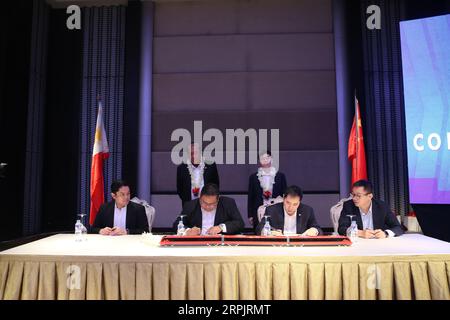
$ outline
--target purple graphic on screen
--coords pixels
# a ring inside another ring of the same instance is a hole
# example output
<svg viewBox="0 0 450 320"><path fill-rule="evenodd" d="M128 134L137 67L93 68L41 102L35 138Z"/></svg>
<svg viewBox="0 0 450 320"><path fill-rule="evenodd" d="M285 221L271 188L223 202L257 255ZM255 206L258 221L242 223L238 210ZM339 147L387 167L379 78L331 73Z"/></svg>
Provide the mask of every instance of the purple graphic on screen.
<svg viewBox="0 0 450 320"><path fill-rule="evenodd" d="M409 182L410 198L410 203L443 204L450 204L450 14L434 17L400 22L403 76L404 90Z"/></svg>

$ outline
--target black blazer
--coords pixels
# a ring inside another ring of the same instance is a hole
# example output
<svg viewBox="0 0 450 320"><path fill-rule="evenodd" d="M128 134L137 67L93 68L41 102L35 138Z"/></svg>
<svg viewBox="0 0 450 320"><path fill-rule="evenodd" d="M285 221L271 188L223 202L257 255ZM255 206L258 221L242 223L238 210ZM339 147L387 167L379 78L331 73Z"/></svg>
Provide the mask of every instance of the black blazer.
<svg viewBox="0 0 450 320"><path fill-rule="evenodd" d="M130 234L140 234L144 232L149 232L148 220L146 215L145 208L141 205L130 201L127 206L126 221L126 227ZM114 219L114 212L115 202L114 200L104 204L100 207L99 211L96 216L94 223L91 228L90 233L99 233L100 229L107 227L113 227Z"/></svg>
<svg viewBox="0 0 450 320"><path fill-rule="evenodd" d="M224 223L226 226L226 234L237 234L242 232L244 228L244 223L235 201L234 199L220 195L216 211L214 223L215 226ZM183 218L183 222L186 228L190 228L195 227L202 228L202 214L199 199L188 201L184 206L181 215L186 215ZM174 231L176 232L180 217L177 217L173 225Z"/></svg>
<svg viewBox="0 0 450 320"><path fill-rule="evenodd" d="M308 229L314 227L319 231L319 235L323 234L323 232L316 220L313 208L305 204L301 203L298 208L296 213L297 219L297 233L300 234L304 232ZM270 217L269 221L272 229L284 230L284 207L283 203L279 203L274 205L267 207L266 211L266 215L269 215ZM257 227L255 233L260 236L262 230L265 223L265 219L263 218Z"/></svg>
<svg viewBox="0 0 450 320"><path fill-rule="evenodd" d="M191 192L192 188L191 183L191 179L188 168L187 169L187 164L183 163L177 167L177 193L182 201L183 207L185 203L192 200L191 197ZM205 164L203 175L205 185L208 183L213 183L219 186L219 177L216 164L215 163Z"/></svg>
<svg viewBox="0 0 450 320"><path fill-rule="evenodd" d="M263 192L256 172L249 177L248 196L248 218L253 217L256 228L257 220L257 211L259 207L263 204ZM283 195L287 186L285 175L278 171L275 177L275 182L273 186L272 195L272 199Z"/></svg>
<svg viewBox="0 0 450 320"><path fill-rule="evenodd" d="M373 225L374 229L380 229L384 231L388 229L395 233L395 237L403 234L403 230L395 215L392 212L385 202L376 199L372 199L372 211ZM363 225L360 212L358 207L356 207L352 200L347 200L349 201L344 202L342 211L339 220L338 233L341 235L345 235L347 229L350 225L350 218L346 215L356 215L352 219L356 219L357 223L358 229L363 230Z"/></svg>

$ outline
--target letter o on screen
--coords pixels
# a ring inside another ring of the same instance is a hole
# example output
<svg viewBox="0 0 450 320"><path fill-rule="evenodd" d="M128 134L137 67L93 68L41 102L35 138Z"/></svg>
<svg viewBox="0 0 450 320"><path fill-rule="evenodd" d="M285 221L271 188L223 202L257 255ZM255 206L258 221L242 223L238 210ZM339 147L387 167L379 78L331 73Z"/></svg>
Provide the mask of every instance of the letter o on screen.
<svg viewBox="0 0 450 320"><path fill-rule="evenodd" d="M431 150L435 151L440 149L441 145L441 140L440 135L436 133L433 133L428 136L428 146ZM436 144L432 144L434 138L436 140Z"/></svg>

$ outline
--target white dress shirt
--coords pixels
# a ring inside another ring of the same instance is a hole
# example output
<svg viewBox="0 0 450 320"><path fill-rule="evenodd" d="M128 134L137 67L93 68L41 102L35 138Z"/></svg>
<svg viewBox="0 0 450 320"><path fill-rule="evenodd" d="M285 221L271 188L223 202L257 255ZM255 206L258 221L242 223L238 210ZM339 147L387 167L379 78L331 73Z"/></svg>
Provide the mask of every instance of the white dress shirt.
<svg viewBox="0 0 450 320"><path fill-rule="evenodd" d="M363 230L374 230L373 222L372 207L372 202L367 213L364 213L359 207L359 212L360 212L363 225ZM395 236L394 232L393 232L390 230L384 230L388 233L388 237L392 237Z"/></svg>
<svg viewBox="0 0 450 320"><path fill-rule="evenodd" d="M127 210L127 206L124 207L120 209L117 206L117 204L115 204L114 209L114 223L113 227L118 227L124 230L126 230L126 220Z"/></svg>
<svg viewBox="0 0 450 320"><path fill-rule="evenodd" d="M216 208L212 211L206 211L202 208L201 207L202 217L202 224L201 231L200 235L207 235L207 231L212 227L214 226L216 212ZM226 225L222 222L219 226L222 230L223 233L226 233ZM187 228L184 234L186 234L188 230L192 229L191 228Z"/></svg>
<svg viewBox="0 0 450 320"><path fill-rule="evenodd" d="M193 175L192 179L195 181L199 181L199 192L197 196L196 197L192 191L193 185L191 188L191 198L192 200L198 198L202 189L204 185L204 179L202 171L199 164L199 166L195 167L196 166L192 166L192 175Z"/></svg>
<svg viewBox="0 0 450 320"><path fill-rule="evenodd" d="M293 214L295 215L289 215L284 209L284 228L283 233L284 235L289 234L296 234L297 232L297 213Z"/></svg>
<svg viewBox="0 0 450 320"><path fill-rule="evenodd" d="M372 204L371 204L367 213L364 213L361 208L359 208L359 212L360 212L363 225L363 230L374 230L373 223L372 208Z"/></svg>
<svg viewBox="0 0 450 320"><path fill-rule="evenodd" d="M202 224L201 235L206 235L208 230L212 227L214 226L215 217L216 213L216 209L215 209L212 211L208 212L202 209L201 208L202 214Z"/></svg>
<svg viewBox="0 0 450 320"><path fill-rule="evenodd" d="M261 177L262 181L263 189L268 190L272 192L273 186L271 182L271 176L269 175L262 175Z"/></svg>

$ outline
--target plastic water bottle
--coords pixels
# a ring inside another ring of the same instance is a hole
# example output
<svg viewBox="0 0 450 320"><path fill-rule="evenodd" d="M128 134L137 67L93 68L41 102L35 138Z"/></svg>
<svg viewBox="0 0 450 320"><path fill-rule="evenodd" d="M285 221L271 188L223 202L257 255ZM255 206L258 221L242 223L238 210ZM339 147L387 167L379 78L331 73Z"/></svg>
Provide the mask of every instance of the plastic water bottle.
<svg viewBox="0 0 450 320"><path fill-rule="evenodd" d="M82 223L81 228L82 240L85 241L87 241L87 229Z"/></svg>
<svg viewBox="0 0 450 320"><path fill-rule="evenodd" d="M77 220L75 226L75 241L77 242L81 242L83 240L83 236L82 231L83 226L80 220Z"/></svg>
<svg viewBox="0 0 450 320"><path fill-rule="evenodd" d="M177 231L177 235L180 236L184 235L185 229L185 227L182 220L181 218L178 224Z"/></svg>
<svg viewBox="0 0 450 320"><path fill-rule="evenodd" d="M267 216L265 216L265 223L262 231L262 235L265 236L270 236L271 234L271 226L270 224Z"/></svg>
<svg viewBox="0 0 450 320"><path fill-rule="evenodd" d="M358 240L358 230L356 221L352 221L350 226L347 230L347 235L353 243L357 242Z"/></svg>

